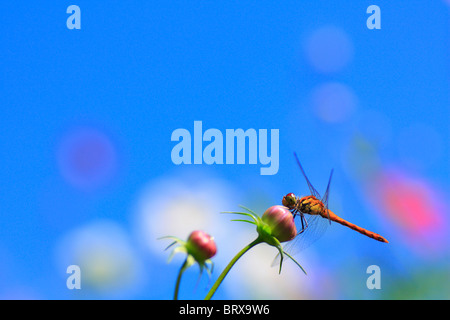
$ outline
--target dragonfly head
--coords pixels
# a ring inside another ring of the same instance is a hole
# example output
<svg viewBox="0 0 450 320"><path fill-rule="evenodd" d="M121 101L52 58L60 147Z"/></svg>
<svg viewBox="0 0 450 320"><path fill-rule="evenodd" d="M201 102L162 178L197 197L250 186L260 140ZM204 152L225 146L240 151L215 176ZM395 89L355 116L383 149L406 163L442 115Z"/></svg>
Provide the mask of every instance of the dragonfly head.
<svg viewBox="0 0 450 320"><path fill-rule="evenodd" d="M287 207L289 209L294 209L296 205L297 200L296 196L292 193L289 193L283 197L282 202L283 206Z"/></svg>

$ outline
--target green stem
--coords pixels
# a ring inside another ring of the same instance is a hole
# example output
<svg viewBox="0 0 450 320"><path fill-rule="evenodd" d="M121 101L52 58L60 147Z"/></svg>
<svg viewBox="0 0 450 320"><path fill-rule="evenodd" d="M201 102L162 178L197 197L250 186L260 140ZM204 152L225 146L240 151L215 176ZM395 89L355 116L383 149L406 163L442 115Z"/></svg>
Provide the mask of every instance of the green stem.
<svg viewBox="0 0 450 320"><path fill-rule="evenodd" d="M256 239L241 250L229 263L225 268L209 291L204 300L210 300L230 270L240 257L244 254L250 249L263 241L259 237Z"/></svg>
<svg viewBox="0 0 450 320"><path fill-rule="evenodd" d="M180 283L181 277L185 270L187 269L188 265L188 260L187 258L181 267L178 274L176 282L174 296L174 300L178 300L178 295Z"/></svg>

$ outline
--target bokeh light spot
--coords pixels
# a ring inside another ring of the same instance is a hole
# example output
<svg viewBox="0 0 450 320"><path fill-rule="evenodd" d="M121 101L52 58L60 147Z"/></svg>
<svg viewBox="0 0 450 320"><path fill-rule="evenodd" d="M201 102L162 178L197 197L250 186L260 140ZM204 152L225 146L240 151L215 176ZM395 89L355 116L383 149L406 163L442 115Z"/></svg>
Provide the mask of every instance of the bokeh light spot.
<svg viewBox="0 0 450 320"><path fill-rule="evenodd" d="M307 39L305 45L305 49L306 57L311 66L319 73L333 73L341 71L349 64L353 57L354 53L354 49L353 44L346 32L339 28L334 26L325 26L314 31Z"/></svg>
<svg viewBox="0 0 450 320"><path fill-rule="evenodd" d="M57 154L59 168L61 174L69 184L78 188L85 190L92 190L102 186L109 182L116 172L117 166L117 153L114 145L109 137L101 131L90 128L80 128L73 131L64 136Z"/></svg>
<svg viewBox="0 0 450 320"><path fill-rule="evenodd" d="M336 123L345 121L350 117L356 108L357 104L357 98L352 89L345 85L337 82L329 82L331 83L326 83L319 86L314 89L312 95L312 102L314 111L318 118L325 122Z"/></svg>

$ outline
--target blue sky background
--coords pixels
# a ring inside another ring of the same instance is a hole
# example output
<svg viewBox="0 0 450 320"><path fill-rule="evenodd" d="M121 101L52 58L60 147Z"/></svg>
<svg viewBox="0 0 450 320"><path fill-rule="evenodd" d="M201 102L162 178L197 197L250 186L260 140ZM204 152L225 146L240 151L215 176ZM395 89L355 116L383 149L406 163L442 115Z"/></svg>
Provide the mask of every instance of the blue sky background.
<svg viewBox="0 0 450 320"><path fill-rule="evenodd" d="M144 1L125 1L60 3L13 1L0 4L0 162L0 298L109 298L170 299L180 259L167 265L164 244L155 240L163 231L182 238L190 232L189 222L201 221L214 232L218 220L222 226L216 236L219 251L213 281L230 257L254 237L254 231L219 215L220 211L235 210L240 203L260 211L281 202L281 197L291 191L303 196L309 192L291 153L296 150L315 188L323 192L331 168L335 168L329 207L340 216L385 236L392 242L386 246L336 225L298 260L311 268L307 278L292 267L299 289L285 287L245 279L246 266L260 259L249 255L241 260L216 298L355 298L372 299L395 298L449 298L448 284L449 238L447 234L449 207L449 86L449 3L445 1L356 1L317 1L207 2L168 1L163 4ZM171 133L179 127L193 131L194 120L202 120L204 129L280 129L280 169L276 176L259 176L260 165L175 166L171 160ZM97 158L85 152L90 169L80 173L63 150L73 148L69 141L81 135L81 144L95 141L103 152ZM86 264L96 277L83 276L83 288L79 293L67 290L65 268L70 264ZM200 299L206 294L207 277L202 278L196 289L197 273L193 268L186 273L181 294L184 299ZM365 288L366 269L370 263L381 266L383 289L374 291ZM76 3L81 9L81 30L68 30L66 7ZM366 7L376 3L381 9L381 30L368 30ZM211 201L213 210L187 211L174 216L170 205L176 203L181 209L202 204L205 198ZM322 111L320 104L322 85L332 83L337 92ZM99 267L89 257L87 243L104 253L113 248ZM319 49L337 36L337 53ZM336 59L336 70L320 70L330 60ZM145 221L156 221L146 237ZM406 201L401 204L395 203L385 192ZM140 204L148 200L151 210L143 212ZM270 259L262 259L271 275ZM307 52L320 60L316 65ZM321 29L325 37L316 36Z"/></svg>

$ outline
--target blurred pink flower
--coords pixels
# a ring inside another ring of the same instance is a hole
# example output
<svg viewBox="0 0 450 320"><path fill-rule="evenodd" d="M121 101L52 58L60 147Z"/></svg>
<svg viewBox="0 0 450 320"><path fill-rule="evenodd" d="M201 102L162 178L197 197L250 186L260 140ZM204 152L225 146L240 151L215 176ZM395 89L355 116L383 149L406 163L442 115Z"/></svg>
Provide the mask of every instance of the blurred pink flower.
<svg viewBox="0 0 450 320"><path fill-rule="evenodd" d="M404 233L408 241L419 247L438 249L445 245L445 205L433 188L423 180L409 176L398 170L382 170L378 175L374 175L375 180L370 189L373 199Z"/></svg>

